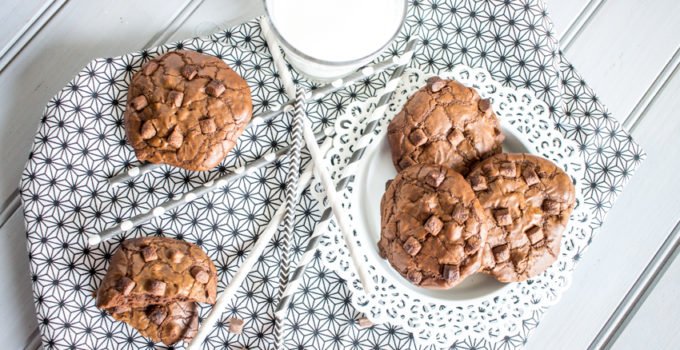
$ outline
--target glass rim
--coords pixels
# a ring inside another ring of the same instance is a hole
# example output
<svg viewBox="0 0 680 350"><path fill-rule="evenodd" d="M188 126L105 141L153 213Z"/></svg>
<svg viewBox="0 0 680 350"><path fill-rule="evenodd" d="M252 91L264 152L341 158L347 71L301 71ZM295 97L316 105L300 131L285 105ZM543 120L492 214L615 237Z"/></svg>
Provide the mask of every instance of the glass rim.
<svg viewBox="0 0 680 350"><path fill-rule="evenodd" d="M330 61L313 57L301 51L290 44L279 32L272 20L267 4L268 0L262 0L265 10L267 20L272 30L272 32L280 42L284 45L285 49L291 50L295 54L307 60L320 64L332 66L343 66L355 64L360 64L366 60L384 51L397 37L404 25L406 19L408 8L408 0L403 0L403 12L401 20L400 18L400 23L396 30L387 42L384 44L377 50L369 54L356 59L345 61Z"/></svg>

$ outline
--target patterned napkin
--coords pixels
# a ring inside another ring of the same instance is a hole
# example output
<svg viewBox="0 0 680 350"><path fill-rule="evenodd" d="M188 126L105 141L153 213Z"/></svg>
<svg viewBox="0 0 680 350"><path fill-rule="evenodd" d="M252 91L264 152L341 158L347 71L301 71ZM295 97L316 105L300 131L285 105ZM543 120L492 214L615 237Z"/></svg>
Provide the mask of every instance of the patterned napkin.
<svg viewBox="0 0 680 350"><path fill-rule="evenodd" d="M251 21L203 39L193 39L120 57L94 60L47 104L21 183L34 297L43 343L49 349L151 349L155 345L124 324L114 321L95 307L92 292L99 284L119 239L88 249L84 233L94 233L173 197L289 142L289 120L281 118L247 131L225 161L215 171L196 173L163 167L121 188L109 188L105 178L136 162L132 149L125 144L122 117L130 77L148 58L179 48L196 50L220 57L247 80L253 93L255 113L277 107L287 100L256 21ZM576 261L637 166L644 160L644 152L610 115L560 51L545 6L540 0L510 1L438 0L411 0L405 27L385 57L400 53L407 39L418 36L423 42L413 61L416 67L429 72L449 69L459 64L484 68L507 86L530 88L550 106L555 127L578 144L586 169L586 204L595 215L589 235L569 242ZM225 286L283 198L286 165L278 163L225 187L221 192L208 195L128 232L125 236L164 235L196 243L209 253L220 273L220 289ZM354 325L361 316L353 307L347 283L316 259L308 270L301 291L290 306L287 349L415 349L413 336L400 328L385 323L364 330ZM272 342L273 313L276 301L280 234L268 246L210 338L206 348L268 348ZM513 329L473 334L451 344L454 349L506 349L522 347L542 316L541 312L505 315L515 320ZM331 125L350 103L373 95L383 86L387 74L381 74L309 104L307 112L316 128ZM319 218L318 204L305 192L298 207L295 235L292 240L294 266ZM227 321L233 316L245 320L243 335L229 334ZM294 73L298 83L310 87L315 86ZM200 313L205 316L209 308L203 307Z"/></svg>

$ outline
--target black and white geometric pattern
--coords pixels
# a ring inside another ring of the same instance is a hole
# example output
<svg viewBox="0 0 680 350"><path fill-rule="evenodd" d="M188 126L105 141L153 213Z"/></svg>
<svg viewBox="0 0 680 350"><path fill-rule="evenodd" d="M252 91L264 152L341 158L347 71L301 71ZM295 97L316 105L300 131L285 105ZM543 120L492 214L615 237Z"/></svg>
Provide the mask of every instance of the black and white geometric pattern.
<svg viewBox="0 0 680 350"><path fill-rule="evenodd" d="M123 238L147 235L164 235L199 244L212 258L220 274L220 289L226 285L284 198L286 159L229 185L220 192L204 196L94 248L87 248L85 237L146 210L288 143L290 122L285 116L246 131L222 164L210 172L196 173L164 166L121 187L110 187L106 179L138 163L125 138L122 119L130 77L149 59L172 49L184 48L218 56L250 83L255 113L276 108L287 100L256 20L204 38L188 40L119 57L94 60L49 102L44 112L20 186L25 218L34 300L44 346L49 349L143 349L162 348L95 308L93 294L108 266L110 256ZM414 58L414 66L431 73L461 64L484 68L507 86L530 88L550 106L555 127L578 144L586 166L586 177L590 185L585 196L597 218L593 233L645 154L612 117L559 51L545 5L540 0L498 1L448 0L411 0L406 25L386 56L401 53L408 38L419 37L423 42ZM401 329L385 323L366 330L355 326L358 315L345 282L316 259L307 271L303 286L290 305L287 349L413 349L413 337ZM276 301L279 252L277 235L262 255L208 341L206 348L251 349L267 348L272 341L273 312ZM350 103L371 97L385 84L389 71L308 104L307 113L316 129L331 125ZM517 334L497 342L482 337L457 340L452 349L508 349L521 347L539 322L542 312L537 312L529 319L517 319ZM297 207L296 234L292 237L293 267L319 218L318 203L306 192ZM233 316L246 321L243 335L229 334L227 320ZM297 82L306 87L315 86L293 72ZM200 313L205 316L209 308L203 307Z"/></svg>

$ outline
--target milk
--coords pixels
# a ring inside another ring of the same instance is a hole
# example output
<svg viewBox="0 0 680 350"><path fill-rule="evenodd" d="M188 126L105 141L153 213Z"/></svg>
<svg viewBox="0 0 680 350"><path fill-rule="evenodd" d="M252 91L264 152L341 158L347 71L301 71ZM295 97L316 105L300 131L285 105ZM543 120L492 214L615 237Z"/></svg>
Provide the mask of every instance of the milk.
<svg viewBox="0 0 680 350"><path fill-rule="evenodd" d="M401 27L405 14L405 0L266 0L267 11L273 29L278 35L289 61L302 73L313 79L328 80L342 76L369 62L387 46Z"/></svg>

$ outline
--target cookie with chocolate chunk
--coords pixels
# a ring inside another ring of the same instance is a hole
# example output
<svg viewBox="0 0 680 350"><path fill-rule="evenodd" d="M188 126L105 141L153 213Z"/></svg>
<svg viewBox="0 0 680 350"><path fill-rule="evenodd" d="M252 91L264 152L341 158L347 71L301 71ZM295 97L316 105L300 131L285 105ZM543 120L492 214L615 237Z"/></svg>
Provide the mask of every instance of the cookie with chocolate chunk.
<svg viewBox="0 0 680 350"><path fill-rule="evenodd" d="M252 117L252 104L249 85L219 58L192 51L179 50L164 54L145 63L133 77L129 86L124 121L127 136L139 160L154 163L161 163L196 171L212 169L228 154Z"/></svg>
<svg viewBox="0 0 680 350"><path fill-rule="evenodd" d="M195 333L196 323L193 319L197 317L194 302L214 304L216 299L217 273L214 265L208 256L197 246L190 243L165 237L144 237L124 241L113 254L108 270L96 292L96 304L98 308L108 310L115 319L124 321L137 329L144 335L158 341L159 339L168 345L172 345L171 340L189 339Z"/></svg>
<svg viewBox="0 0 680 350"><path fill-rule="evenodd" d="M215 303L217 276L213 262L199 247L190 243L166 237L144 237L124 241L112 256L110 265L97 293L97 307L106 309L118 306L139 307L155 304L163 304L178 300L183 301L189 300L206 303Z"/></svg>
<svg viewBox="0 0 680 350"><path fill-rule="evenodd" d="M402 170L389 185L381 201L381 236L378 245L380 255L388 260L399 273L415 285L433 289L444 289L452 287L480 268L483 249L486 238L486 215L470 186L460 174L444 166L418 164Z"/></svg>
<svg viewBox="0 0 680 350"><path fill-rule="evenodd" d="M136 329L144 336L151 339L156 342L161 342L167 345L171 345L183 340L188 341L192 339L197 332L198 324L198 312L196 302L177 302L172 302L166 305L152 305L132 309L128 307L114 307L107 310L115 320L124 322L130 325Z"/></svg>
<svg viewBox="0 0 680 350"><path fill-rule="evenodd" d="M570 177L561 169L549 160L525 154L499 154L486 159L475 166L467 177L487 215L489 231L484 254L483 271L503 282L523 281L544 272L558 257L562 233L566 227L575 204L574 186Z"/></svg>
<svg viewBox="0 0 680 350"><path fill-rule="evenodd" d="M465 175L476 162L487 157L501 152L504 135L500 127L500 122L493 110L489 100L481 98L476 91L453 80L444 80L438 77L433 77L428 80L426 85L409 98L400 113L395 116L388 127L388 138L391 149L393 162L398 171L415 164L434 164L443 165Z"/></svg>

